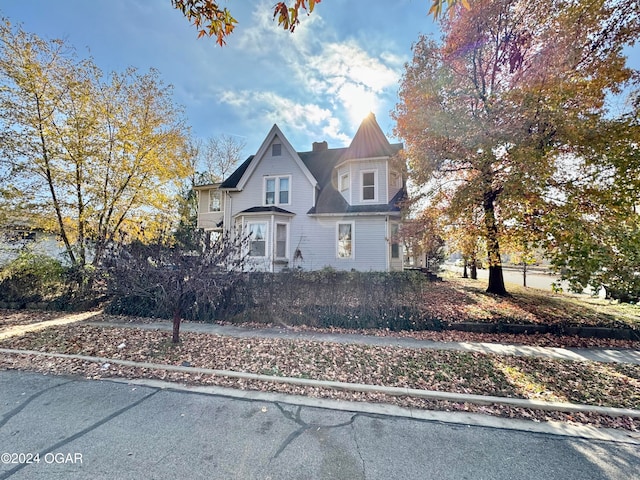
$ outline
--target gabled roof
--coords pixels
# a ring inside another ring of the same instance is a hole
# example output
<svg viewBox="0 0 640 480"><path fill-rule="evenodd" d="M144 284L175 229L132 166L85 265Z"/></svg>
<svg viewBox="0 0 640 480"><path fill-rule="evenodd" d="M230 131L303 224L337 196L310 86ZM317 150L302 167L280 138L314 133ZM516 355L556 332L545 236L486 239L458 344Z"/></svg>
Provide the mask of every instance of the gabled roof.
<svg viewBox="0 0 640 480"><path fill-rule="evenodd" d="M236 188L243 189L246 183L259 163L265 155L269 147L277 136L284 149L288 151L294 161L302 171L313 187L317 187L317 181L307 167L301 160L297 153L276 124L274 124L255 156L251 159L236 184Z"/></svg>
<svg viewBox="0 0 640 480"><path fill-rule="evenodd" d="M345 214L399 212L400 208L398 205L405 193L403 188L388 204L358 205L349 205L334 185L334 173L336 166L350 160L390 157L402 150L402 144L390 144L376 121L375 115L371 113L362 123L349 147L332 149L324 148L303 152L295 152L289 143L275 124L257 154L249 157L221 184L219 188L232 190L241 189L258 163L253 160L263 156L277 134L284 147L290 149L291 155L308 177L314 179L311 183L319 189L316 205L307 213L312 214ZM276 207L254 207L242 213L257 213L264 212L263 208L278 208ZM285 211L281 213L291 213Z"/></svg>
<svg viewBox="0 0 640 480"><path fill-rule="evenodd" d="M244 174L255 155L251 155L225 180L221 183L219 188L224 189L235 189L240 179Z"/></svg>
<svg viewBox="0 0 640 480"><path fill-rule="evenodd" d="M320 188L331 183L332 175L335 167L346 150L346 148L338 148L336 149L327 149L320 151L299 152L298 154L302 160L317 180Z"/></svg>

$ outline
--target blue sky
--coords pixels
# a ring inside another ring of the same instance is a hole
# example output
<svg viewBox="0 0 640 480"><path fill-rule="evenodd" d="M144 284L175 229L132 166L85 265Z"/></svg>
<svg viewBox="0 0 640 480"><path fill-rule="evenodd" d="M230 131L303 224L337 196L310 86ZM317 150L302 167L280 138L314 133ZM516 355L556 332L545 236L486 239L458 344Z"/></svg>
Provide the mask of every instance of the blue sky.
<svg viewBox="0 0 640 480"><path fill-rule="evenodd" d="M121 71L130 66L146 71L152 67L158 69L164 81L174 86L174 101L185 108L185 115L194 137L205 138L226 134L240 137L247 144L243 156L254 154L275 122L298 151L310 150L313 141L327 140L331 148L348 145L360 122L369 111L374 112L384 132L392 139L393 122L389 116L397 101L397 92L404 65L411 57L411 46L421 34L437 32L437 27L428 14L429 0L362 1L346 0L324 0L309 17L304 17L293 35L281 30L272 19L273 0L239 1L221 1L232 11L239 24L222 49L210 38L197 39L196 29L166 0L1 0L0 14L43 38L64 38L83 56L91 55L104 72Z"/></svg>
<svg viewBox="0 0 640 480"><path fill-rule="evenodd" d="M327 140L331 148L347 145L360 122L369 111L374 111L384 132L393 140L393 123L389 115L397 101L397 89L406 63L411 57L411 47L422 32L437 34L437 26L427 14L430 0L323 0L310 17L305 17L293 35L281 30L272 19L273 0L220 1L231 9L239 24L225 47L220 47L210 38L197 39L196 29L166 0L0 0L0 14L43 38L64 38L83 56L91 55L104 72L121 71L132 65L143 72L152 67L158 69L164 81L174 86L174 101L185 108L185 116L195 138L204 139L224 134L237 136L247 143L242 157L255 153L275 122L298 151L310 150L313 141ZM629 54L630 65L640 69L640 49L637 45Z"/></svg>

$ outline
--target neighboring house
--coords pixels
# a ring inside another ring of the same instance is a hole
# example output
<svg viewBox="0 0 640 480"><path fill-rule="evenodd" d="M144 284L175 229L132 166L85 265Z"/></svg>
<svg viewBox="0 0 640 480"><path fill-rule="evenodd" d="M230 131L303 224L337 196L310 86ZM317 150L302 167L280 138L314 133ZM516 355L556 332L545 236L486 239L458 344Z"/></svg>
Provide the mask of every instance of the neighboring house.
<svg viewBox="0 0 640 480"><path fill-rule="evenodd" d="M273 126L257 153L249 158L222 183L199 186L198 226L206 230L217 231L247 232L250 236L249 257L253 268L265 271L280 271L284 268L300 268L314 270L330 267L340 270L379 271L403 270L403 249L396 239L401 216L400 202L405 196L403 169L391 160L402 148L402 144L390 144L377 123L375 115L371 114L362 122L349 148L330 149L326 142L314 143L312 151L296 152L277 125Z"/></svg>
<svg viewBox="0 0 640 480"><path fill-rule="evenodd" d="M0 267L10 262L18 257L20 252L27 251L37 254L45 255L57 259L62 259L64 252L58 237L52 233L20 224L0 226Z"/></svg>

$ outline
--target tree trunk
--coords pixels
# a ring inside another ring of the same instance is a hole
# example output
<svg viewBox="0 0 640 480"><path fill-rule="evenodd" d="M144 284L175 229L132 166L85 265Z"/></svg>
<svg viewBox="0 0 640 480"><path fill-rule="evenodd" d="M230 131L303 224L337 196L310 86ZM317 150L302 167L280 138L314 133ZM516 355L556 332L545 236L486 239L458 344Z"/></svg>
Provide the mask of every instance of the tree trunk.
<svg viewBox="0 0 640 480"><path fill-rule="evenodd" d="M477 259L474 257L471 264L471 279L476 280L477 280L478 276L477 275Z"/></svg>
<svg viewBox="0 0 640 480"><path fill-rule="evenodd" d="M179 334L181 318L181 313L179 308L175 308L173 314L173 326L172 343L176 344L180 342Z"/></svg>
<svg viewBox="0 0 640 480"><path fill-rule="evenodd" d="M526 262L523 262L523 286L526 287L527 287L527 280L526 282L527 274L527 266Z"/></svg>
<svg viewBox="0 0 640 480"><path fill-rule="evenodd" d="M44 163L43 170L49 189L53 206L56 214L58 224L59 232L58 232L64 243L66 252L70 262L74 266L78 264L66 230L60 203L57 197L49 156L49 151L45 137L44 130L44 122L40 104L40 95L35 95L38 120L38 125L40 140L42 158Z"/></svg>
<svg viewBox="0 0 640 480"><path fill-rule="evenodd" d="M469 278L467 268L467 261L468 260L464 259L463 266L463 278Z"/></svg>
<svg viewBox="0 0 640 480"><path fill-rule="evenodd" d="M499 247L498 232L495 215L494 202L497 196L497 192L491 191L485 193L483 201L484 216L486 231L487 248L489 267L489 280L486 292L504 296L508 295L504 283Z"/></svg>

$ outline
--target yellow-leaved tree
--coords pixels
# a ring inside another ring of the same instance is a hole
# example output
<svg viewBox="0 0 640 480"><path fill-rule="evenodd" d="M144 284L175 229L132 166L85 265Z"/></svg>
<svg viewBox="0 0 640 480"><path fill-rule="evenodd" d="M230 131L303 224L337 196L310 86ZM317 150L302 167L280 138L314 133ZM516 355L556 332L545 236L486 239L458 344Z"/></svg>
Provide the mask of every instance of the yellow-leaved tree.
<svg viewBox="0 0 640 480"><path fill-rule="evenodd" d="M173 102L170 87L164 85L156 71L142 74L133 69L105 76L90 59L79 59L71 47L61 40L44 40L5 21L0 24L0 162L4 182L2 201L13 208L13 216L49 230L59 235L71 266L82 269L100 264L109 245L118 237L142 238L174 222L175 203L173 199L176 183L191 172L184 154L188 131L182 118L182 111Z"/></svg>

